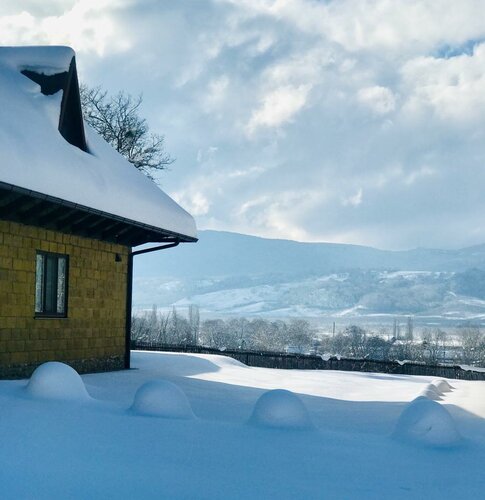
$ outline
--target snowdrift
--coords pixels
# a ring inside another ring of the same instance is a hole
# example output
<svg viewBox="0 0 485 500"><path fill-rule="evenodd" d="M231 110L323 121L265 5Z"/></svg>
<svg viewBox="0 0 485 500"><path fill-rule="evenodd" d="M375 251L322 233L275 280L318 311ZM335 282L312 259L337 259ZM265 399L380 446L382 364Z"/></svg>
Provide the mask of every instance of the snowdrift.
<svg viewBox="0 0 485 500"><path fill-rule="evenodd" d="M152 380L142 385L137 391L135 395L133 404L129 410L138 415L180 419L191 419L195 417L190 404L184 392L174 383L164 380Z"/></svg>
<svg viewBox="0 0 485 500"><path fill-rule="evenodd" d="M431 383L441 394L445 393L450 392L454 389L453 388L446 379L436 379L431 382Z"/></svg>
<svg viewBox="0 0 485 500"><path fill-rule="evenodd" d="M286 390L278 389L266 392L261 396L256 403L252 414L249 420L249 424L266 427L302 429L311 429L313 426L307 409L299 397L293 393Z"/></svg>
<svg viewBox="0 0 485 500"><path fill-rule="evenodd" d="M425 389L423 389L420 393L418 397L424 397L431 400L436 401L441 401L442 392L438 390L436 386L432 384L428 384Z"/></svg>
<svg viewBox="0 0 485 500"><path fill-rule="evenodd" d="M32 375L26 387L26 391L31 397L56 400L83 401L91 399L80 376L72 367L60 362L48 362L39 366Z"/></svg>
<svg viewBox="0 0 485 500"><path fill-rule="evenodd" d="M441 404L424 397L418 397L407 406L402 413L396 425L393 437L402 441L409 442L415 444L422 444L434 446L447 446L454 445L460 442L461 438L454 421L450 414Z"/></svg>

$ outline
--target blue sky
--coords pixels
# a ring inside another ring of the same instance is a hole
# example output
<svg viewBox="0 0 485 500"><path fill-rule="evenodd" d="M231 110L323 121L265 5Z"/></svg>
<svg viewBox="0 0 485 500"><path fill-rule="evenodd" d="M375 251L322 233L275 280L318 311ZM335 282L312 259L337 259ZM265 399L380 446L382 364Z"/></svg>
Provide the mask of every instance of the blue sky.
<svg viewBox="0 0 485 500"><path fill-rule="evenodd" d="M4 45L49 43L71 45L77 52L80 78L89 85L101 85L112 91L123 89L135 94L144 92L144 111L153 129L166 135L167 148L178 161L160 179L163 188L195 215L199 227L234 231L271 237L364 244L389 249L424 247L452 248L485 243L485 26L481 14L485 7L485 0L392 0L342 0L330 2L311 0L110 0L52 0L38 1L3 0L0 6L0 42Z"/></svg>

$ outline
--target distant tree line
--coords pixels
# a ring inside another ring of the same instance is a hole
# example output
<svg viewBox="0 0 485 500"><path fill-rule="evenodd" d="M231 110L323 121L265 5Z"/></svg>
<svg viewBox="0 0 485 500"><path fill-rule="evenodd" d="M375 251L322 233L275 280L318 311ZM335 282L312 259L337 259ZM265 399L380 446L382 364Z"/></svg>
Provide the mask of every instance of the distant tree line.
<svg viewBox="0 0 485 500"><path fill-rule="evenodd" d="M149 313L134 316L132 322L132 339L146 342L177 345L198 345L220 349L235 349L301 353L375 360L405 360L432 363L450 363L479 366L485 366L485 334L476 326L465 326L458 329L453 339L441 328L423 328L418 339L415 334L412 320L408 319L403 330L394 322L392 330L382 329L376 332L355 325L351 325L333 334L320 334L304 319L274 320L260 318L250 319L242 318L201 320L197 306L190 306L186 315L180 314L175 307L169 312L159 312L155 306Z"/></svg>
<svg viewBox="0 0 485 500"><path fill-rule="evenodd" d="M344 357L363 358L378 360L392 360L390 359L421 361L437 362L441 338L439 333L430 331L426 342L418 342L407 336L399 337L387 335L382 331L378 334L355 325L351 325L332 336L328 335L323 336L318 344L320 351ZM395 325L392 330L396 331Z"/></svg>
<svg viewBox="0 0 485 500"><path fill-rule="evenodd" d="M376 360L406 360L433 363L451 363L480 366L485 366L485 336L477 326L466 326L458 328L452 340L445 331L439 328L424 328L417 339L413 332L409 321L404 335L399 336L399 329L393 328L393 333L398 335L392 335L384 329L378 333L372 332L356 325L349 326L334 335L327 335L321 336L317 343L317 351L344 357L365 358Z"/></svg>
<svg viewBox="0 0 485 500"><path fill-rule="evenodd" d="M289 348L296 352L306 352L311 349L315 332L307 321L299 319L292 319L288 321L272 321L259 318L250 320L242 318L224 320L220 319L210 319L200 322L198 309L194 306L190 306L187 317L182 315L174 308L169 312L164 313L154 309L148 314L134 316L132 322L132 339L165 344L186 345L201 345L221 349L240 349L274 351L280 352Z"/></svg>

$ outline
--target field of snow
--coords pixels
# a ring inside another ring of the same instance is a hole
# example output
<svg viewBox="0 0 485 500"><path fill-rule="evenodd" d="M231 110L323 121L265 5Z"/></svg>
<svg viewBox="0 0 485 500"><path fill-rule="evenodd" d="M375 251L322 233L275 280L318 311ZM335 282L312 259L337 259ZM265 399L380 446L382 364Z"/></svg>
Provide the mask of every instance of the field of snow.
<svg viewBox="0 0 485 500"><path fill-rule="evenodd" d="M0 499L67 498L71 499L150 498L252 498L406 499L482 498L485 490L485 382L434 381L430 378L342 372L290 371L250 368L224 356L166 353L133 352L133 370L80 376L64 365L49 364L39 368L30 381L0 381Z"/></svg>

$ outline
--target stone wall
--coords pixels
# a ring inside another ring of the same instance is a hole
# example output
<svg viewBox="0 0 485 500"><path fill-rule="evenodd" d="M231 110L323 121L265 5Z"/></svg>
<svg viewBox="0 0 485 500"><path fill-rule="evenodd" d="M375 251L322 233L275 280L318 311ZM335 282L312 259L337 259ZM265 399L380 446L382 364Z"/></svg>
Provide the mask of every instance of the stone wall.
<svg viewBox="0 0 485 500"><path fill-rule="evenodd" d="M128 248L91 239L74 236L0 220L0 378L28 376L40 363L51 360L67 362L81 372L124 368L125 330ZM37 250L69 255L68 292L67 318L35 318L35 267Z"/></svg>

